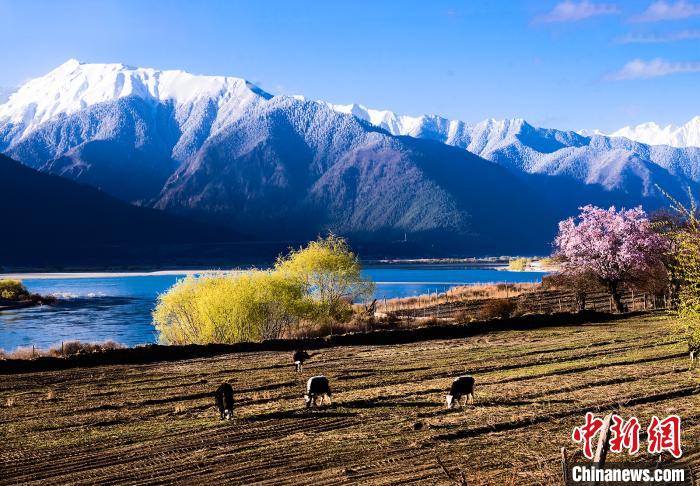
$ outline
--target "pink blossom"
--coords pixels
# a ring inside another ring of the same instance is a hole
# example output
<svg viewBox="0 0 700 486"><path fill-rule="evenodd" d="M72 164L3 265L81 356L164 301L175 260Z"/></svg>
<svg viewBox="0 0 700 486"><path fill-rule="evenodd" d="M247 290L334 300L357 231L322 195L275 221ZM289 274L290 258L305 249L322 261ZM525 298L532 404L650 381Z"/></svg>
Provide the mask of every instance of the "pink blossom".
<svg viewBox="0 0 700 486"><path fill-rule="evenodd" d="M622 281L634 272L643 270L657 264L668 243L662 236L654 232L645 212L639 207L627 210L623 209L617 211L614 206L606 210L591 205L583 206L577 219L569 218L559 223L559 232L554 242L556 250L555 254L562 262L563 271L570 274L591 273L607 284L615 284Z"/></svg>

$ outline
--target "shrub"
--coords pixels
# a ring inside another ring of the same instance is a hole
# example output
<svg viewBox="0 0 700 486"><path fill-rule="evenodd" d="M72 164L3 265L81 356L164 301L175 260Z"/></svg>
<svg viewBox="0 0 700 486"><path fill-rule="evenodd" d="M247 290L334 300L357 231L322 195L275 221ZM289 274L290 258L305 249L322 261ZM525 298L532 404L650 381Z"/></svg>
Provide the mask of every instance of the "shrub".
<svg viewBox="0 0 700 486"><path fill-rule="evenodd" d="M686 206L667 195L672 201L671 207L675 214L674 218L670 221L665 230L671 239L672 245L668 254L669 260L669 268L676 292L674 298L675 312L681 324L681 328L690 350L700 351L700 216L695 201L689 189L690 206Z"/></svg>
<svg viewBox="0 0 700 486"><path fill-rule="evenodd" d="M511 317L515 312L517 308L517 304L514 300L508 299L489 299L481 309L479 315L481 319L486 320L497 318L503 318L503 319Z"/></svg>
<svg viewBox="0 0 700 486"><path fill-rule="evenodd" d="M465 323L469 322L475 318L474 314L473 313L466 310L462 310L460 311L459 311L455 314L454 319L456 323Z"/></svg>
<svg viewBox="0 0 700 486"><path fill-rule="evenodd" d="M209 343L232 343L290 336L306 336L322 333L329 334L350 320L353 312L352 302L373 295L374 283L363 278L358 258L350 250L344 239L331 235L279 257L272 271L251 271L243 274L211 275L185 278L159 297L153 316L154 324L160 335L160 341L166 344ZM358 327L364 323L354 322L350 327Z"/></svg>
<svg viewBox="0 0 700 486"><path fill-rule="evenodd" d="M18 347L13 351L10 352L0 351L0 358L5 359L33 359L40 356L44 354L39 350L35 349L31 347Z"/></svg>
<svg viewBox="0 0 700 486"><path fill-rule="evenodd" d="M159 331L161 343L169 344L184 344L231 343L280 337L287 328L308 312L309 302L300 283L273 272L254 271L246 274L190 276L180 281L167 292L160 295L153 316L155 327Z"/></svg>
<svg viewBox="0 0 700 486"><path fill-rule="evenodd" d="M26 288L20 280L0 279L0 298L7 300L22 300L30 298L30 294Z"/></svg>
<svg viewBox="0 0 700 486"><path fill-rule="evenodd" d="M512 271L524 271L527 267L530 264L531 260L527 258L517 258L509 261L508 265L508 269Z"/></svg>
<svg viewBox="0 0 700 486"><path fill-rule="evenodd" d="M54 356L62 356L66 357L80 354L89 353L102 352L115 349L123 349L125 346L110 340L99 343L85 343L77 340L75 341L68 341L58 346L51 347L48 352L49 355Z"/></svg>

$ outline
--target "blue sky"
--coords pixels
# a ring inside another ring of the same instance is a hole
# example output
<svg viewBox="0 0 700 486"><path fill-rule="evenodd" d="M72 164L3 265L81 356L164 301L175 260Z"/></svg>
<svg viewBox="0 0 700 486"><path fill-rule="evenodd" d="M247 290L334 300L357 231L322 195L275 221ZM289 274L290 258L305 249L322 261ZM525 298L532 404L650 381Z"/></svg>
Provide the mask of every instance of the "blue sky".
<svg viewBox="0 0 700 486"><path fill-rule="evenodd" d="M67 0L60 1L0 0L0 67L0 86L16 86L30 78L42 75L71 57L87 62L122 62L130 65L245 77L274 94L297 94L338 103L355 102L408 114L434 113L471 122L487 118L522 117L538 125L569 129L598 128L609 130L646 121L680 124L700 113L700 0L572 1L523 0L417 1L269 1L265 2L205 1Z"/></svg>

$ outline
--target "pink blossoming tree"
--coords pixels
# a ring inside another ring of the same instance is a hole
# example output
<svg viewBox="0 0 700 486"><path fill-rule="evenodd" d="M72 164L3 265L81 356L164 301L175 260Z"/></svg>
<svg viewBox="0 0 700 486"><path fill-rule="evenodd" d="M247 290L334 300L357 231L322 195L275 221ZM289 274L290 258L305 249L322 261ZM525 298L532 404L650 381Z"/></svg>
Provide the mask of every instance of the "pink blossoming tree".
<svg viewBox="0 0 700 486"><path fill-rule="evenodd" d="M636 276L662 263L661 259L667 247L666 239L654 231L646 214L641 207L617 211L614 206L606 210L590 205L580 208L581 212L577 218L569 218L559 223L559 232L555 239L555 256L561 262L562 272L566 275L574 276L586 274L591 275L608 290L618 312L623 311L621 297L623 284Z"/></svg>

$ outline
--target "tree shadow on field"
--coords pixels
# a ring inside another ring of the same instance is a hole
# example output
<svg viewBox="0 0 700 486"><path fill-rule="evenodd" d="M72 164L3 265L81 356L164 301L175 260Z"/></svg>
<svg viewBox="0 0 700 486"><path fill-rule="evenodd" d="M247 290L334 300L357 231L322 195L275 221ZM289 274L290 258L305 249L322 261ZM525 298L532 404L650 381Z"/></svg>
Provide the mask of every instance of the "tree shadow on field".
<svg viewBox="0 0 700 486"><path fill-rule="evenodd" d="M323 417L327 418L348 417L354 417L359 414L352 412L342 412L333 410L333 405L324 408L300 409L270 412L259 414L247 417L243 420L251 422L256 422L269 420L290 419L306 419L310 417Z"/></svg>
<svg viewBox="0 0 700 486"><path fill-rule="evenodd" d="M436 404L423 401L399 401L393 402L386 399L381 399L379 400L356 400L348 402L343 402L342 405L345 408L357 409L388 408L431 408L436 406Z"/></svg>
<svg viewBox="0 0 700 486"><path fill-rule="evenodd" d="M375 373L363 373L359 374L344 374L337 376L336 380L340 381L358 379L375 376Z"/></svg>
<svg viewBox="0 0 700 486"><path fill-rule="evenodd" d="M246 393L255 392L276 390L277 389L296 386L299 383L296 381L286 381L288 382L268 384L254 387L246 388L239 388L236 393Z"/></svg>
<svg viewBox="0 0 700 486"><path fill-rule="evenodd" d="M504 399L502 400L491 400L477 401L471 406L480 407L491 407L514 406L526 406L531 405L535 402L530 401L518 400L510 400Z"/></svg>
<svg viewBox="0 0 700 486"><path fill-rule="evenodd" d="M444 402L437 404L431 404L431 406L441 406L441 409L431 412L426 412L417 414L417 418L428 418L458 413L467 413L472 410L484 407L522 406L527 406L537 402L512 400L485 400L483 401L476 401L472 404L467 404L463 406L450 409L446 408Z"/></svg>

